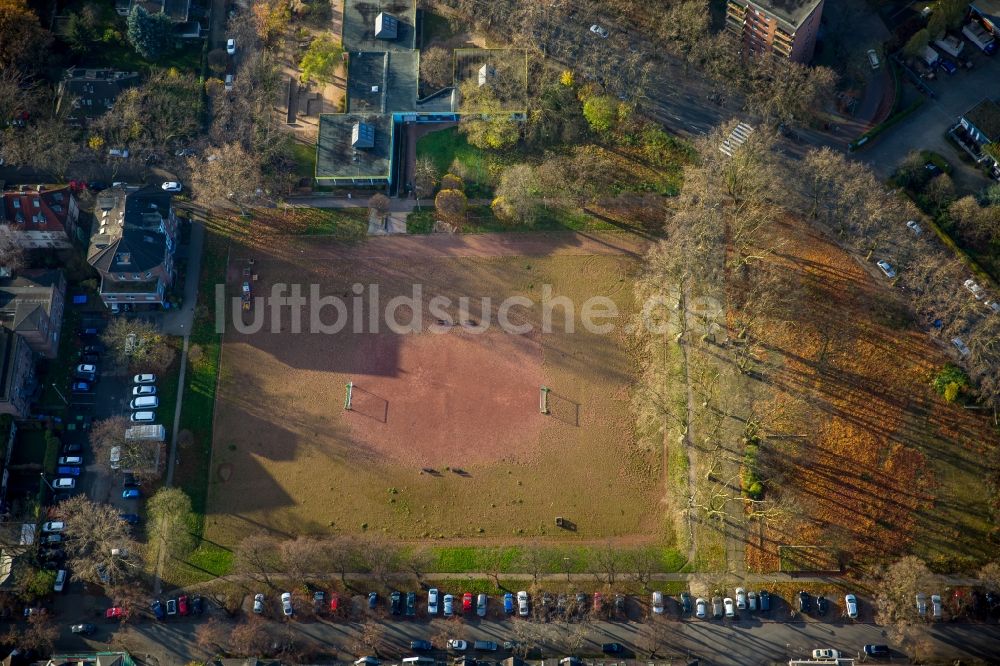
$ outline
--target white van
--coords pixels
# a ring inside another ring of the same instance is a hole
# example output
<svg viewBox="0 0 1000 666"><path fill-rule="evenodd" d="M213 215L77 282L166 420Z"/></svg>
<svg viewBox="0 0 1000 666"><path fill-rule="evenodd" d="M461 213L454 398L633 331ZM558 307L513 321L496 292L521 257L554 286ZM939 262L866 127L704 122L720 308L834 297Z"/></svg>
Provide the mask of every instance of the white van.
<svg viewBox="0 0 1000 666"><path fill-rule="evenodd" d="M414 666L433 666L436 662L434 658L426 656L413 656L411 657L407 657L402 660L403 664Z"/></svg>
<svg viewBox="0 0 1000 666"><path fill-rule="evenodd" d="M62 592L64 588L67 577L67 571L64 569L60 569L57 573L54 584L54 588L53 588L55 592Z"/></svg>
<svg viewBox="0 0 1000 666"><path fill-rule="evenodd" d="M154 411L136 411L131 414L130 418L131 422L148 423L155 421L156 415Z"/></svg>
<svg viewBox="0 0 1000 666"><path fill-rule="evenodd" d="M120 468L121 450L121 446L115 446L111 448L110 455L110 467L112 470L116 470Z"/></svg>
<svg viewBox="0 0 1000 666"><path fill-rule="evenodd" d="M133 399L130 403L130 408L133 410L149 409L158 407L158 396L141 396Z"/></svg>

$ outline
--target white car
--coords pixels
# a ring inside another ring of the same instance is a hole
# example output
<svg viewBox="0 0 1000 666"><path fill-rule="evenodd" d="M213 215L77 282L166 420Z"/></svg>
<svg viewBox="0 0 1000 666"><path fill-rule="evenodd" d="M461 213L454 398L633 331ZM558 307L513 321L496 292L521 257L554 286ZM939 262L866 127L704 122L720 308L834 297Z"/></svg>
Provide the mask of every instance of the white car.
<svg viewBox="0 0 1000 666"><path fill-rule="evenodd" d="M884 260L880 260L875 263L879 268L886 276L887 278L891 279L896 277L896 272L888 262Z"/></svg>
<svg viewBox="0 0 1000 666"><path fill-rule="evenodd" d="M735 608L733 599L729 597L725 597L723 601L725 609L725 616L731 618L735 616Z"/></svg>
<svg viewBox="0 0 1000 666"><path fill-rule="evenodd" d="M281 594L280 598L284 615L288 617L292 616L294 611L292 605L292 596L290 592L286 592Z"/></svg>
<svg viewBox="0 0 1000 666"><path fill-rule="evenodd" d="M664 605L664 598L663 593L659 591L654 591L652 595L651 605L652 613L658 615L663 614L665 610Z"/></svg>
<svg viewBox="0 0 1000 666"><path fill-rule="evenodd" d="M838 650L826 648L828 649L814 649L812 653L813 659L821 660L835 660L840 658L840 654Z"/></svg>
<svg viewBox="0 0 1000 666"><path fill-rule="evenodd" d="M52 484L55 489L75 489L76 480L72 478L62 477L54 480L53 484Z"/></svg>
<svg viewBox="0 0 1000 666"><path fill-rule="evenodd" d="M977 300L982 299L984 295L982 288L972 279L969 279L963 282L963 286L972 293Z"/></svg>
<svg viewBox="0 0 1000 666"><path fill-rule="evenodd" d="M231 56L236 54L236 44L234 38L229 38L226 43L226 48L227 54Z"/></svg>
<svg viewBox="0 0 1000 666"><path fill-rule="evenodd" d="M919 616L925 616L927 611L927 599L926 594L922 593L916 593L915 597L916 603L916 609Z"/></svg>
<svg viewBox="0 0 1000 666"><path fill-rule="evenodd" d="M518 611L519 616L526 617L529 615L529 600L528 593L522 590L517 593Z"/></svg>
<svg viewBox="0 0 1000 666"><path fill-rule="evenodd" d="M51 521L42 524L41 528L42 532L55 533L62 532L65 526L64 522L60 521Z"/></svg>
<svg viewBox="0 0 1000 666"><path fill-rule="evenodd" d="M609 34L608 29L604 28L597 24L593 24L595 25L590 26L590 32L604 39L608 38Z"/></svg>
<svg viewBox="0 0 1000 666"><path fill-rule="evenodd" d="M139 385L133 387L132 395L137 397L146 396L156 396L156 387L149 385Z"/></svg>
<svg viewBox="0 0 1000 666"><path fill-rule="evenodd" d="M63 456L58 458L57 464L60 465L78 466L82 465L82 456Z"/></svg>
<svg viewBox="0 0 1000 666"><path fill-rule="evenodd" d="M157 377L153 374L138 374L133 377L133 384L150 384L155 383Z"/></svg>
<svg viewBox="0 0 1000 666"><path fill-rule="evenodd" d="M850 619L856 619L858 616L858 608L856 596L852 594L847 594L845 597L845 612Z"/></svg>
<svg viewBox="0 0 1000 666"><path fill-rule="evenodd" d="M164 191L176 193L182 191L182 187L180 183L175 181L168 181L163 183L162 183L161 187Z"/></svg>
<svg viewBox="0 0 1000 666"><path fill-rule="evenodd" d="M700 597L696 599L695 606L695 616L700 619L706 619L707 615L707 601L703 598Z"/></svg>
<svg viewBox="0 0 1000 666"><path fill-rule="evenodd" d="M67 571L64 569L60 569L57 573L54 583L53 590L56 592L62 592L64 588L66 582L67 576Z"/></svg>
<svg viewBox="0 0 1000 666"><path fill-rule="evenodd" d="M935 620L940 620L942 617L942 600L939 594L934 594L930 596L931 603L932 615Z"/></svg>
<svg viewBox="0 0 1000 666"><path fill-rule="evenodd" d="M745 589L739 586L736 590L736 605L739 610L745 610L747 607L747 598Z"/></svg>
<svg viewBox="0 0 1000 666"><path fill-rule="evenodd" d="M447 641L447 648L457 651L465 651L468 646L465 640L451 639Z"/></svg>
<svg viewBox="0 0 1000 666"><path fill-rule="evenodd" d="M264 594L259 593L254 596L253 612L256 614L262 614L264 610L264 603L265 599Z"/></svg>
<svg viewBox="0 0 1000 666"><path fill-rule="evenodd" d="M428 596L427 611L429 615L437 615L438 611L439 596L439 592L437 588L431 588L428 592Z"/></svg>
<svg viewBox="0 0 1000 666"><path fill-rule="evenodd" d="M233 84L234 78L232 74L226 74L224 81L224 87L227 92L233 90Z"/></svg>
<svg viewBox="0 0 1000 666"><path fill-rule="evenodd" d="M906 223L906 226L918 236L922 233L922 230L918 223L914 220L911 220Z"/></svg>
<svg viewBox="0 0 1000 666"><path fill-rule="evenodd" d="M951 340L952 343L963 357L968 356L971 352L971 351L961 338L956 337Z"/></svg>
<svg viewBox="0 0 1000 666"><path fill-rule="evenodd" d="M874 49L869 49L867 52L868 59L871 66L873 70L879 70L880 65L877 53Z"/></svg>

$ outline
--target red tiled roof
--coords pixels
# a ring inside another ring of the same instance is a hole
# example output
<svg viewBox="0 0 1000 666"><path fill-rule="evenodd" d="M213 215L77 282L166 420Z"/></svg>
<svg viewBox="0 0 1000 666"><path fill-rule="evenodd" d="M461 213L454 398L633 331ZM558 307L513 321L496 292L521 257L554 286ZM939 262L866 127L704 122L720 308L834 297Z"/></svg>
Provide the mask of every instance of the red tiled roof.
<svg viewBox="0 0 1000 666"><path fill-rule="evenodd" d="M57 189L38 191L32 190L21 192L4 192L0 214L2 221L23 229L33 231L59 232L68 233L66 222L69 214L71 193L67 186Z"/></svg>

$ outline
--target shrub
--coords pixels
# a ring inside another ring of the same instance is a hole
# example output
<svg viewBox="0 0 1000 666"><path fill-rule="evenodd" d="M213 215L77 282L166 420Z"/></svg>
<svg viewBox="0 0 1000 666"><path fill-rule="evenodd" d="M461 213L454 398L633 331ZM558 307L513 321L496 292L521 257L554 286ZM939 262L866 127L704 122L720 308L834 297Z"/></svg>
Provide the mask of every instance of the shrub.
<svg viewBox="0 0 1000 666"><path fill-rule="evenodd" d="M745 445L743 465L741 472L741 485L744 495L749 498L755 500L759 500L763 499L764 493L764 488L762 480L757 476L757 469L759 449L759 444L755 440Z"/></svg>
<svg viewBox="0 0 1000 666"><path fill-rule="evenodd" d="M966 373L960 368L952 364L948 364L942 368L932 380L932 386L934 390L948 402L954 402L960 394L964 393L969 387L969 379Z"/></svg>
<svg viewBox="0 0 1000 666"><path fill-rule="evenodd" d="M618 119L618 102L613 98L606 95L600 95L588 98L583 107L583 114L592 128L598 132L606 132L612 130Z"/></svg>

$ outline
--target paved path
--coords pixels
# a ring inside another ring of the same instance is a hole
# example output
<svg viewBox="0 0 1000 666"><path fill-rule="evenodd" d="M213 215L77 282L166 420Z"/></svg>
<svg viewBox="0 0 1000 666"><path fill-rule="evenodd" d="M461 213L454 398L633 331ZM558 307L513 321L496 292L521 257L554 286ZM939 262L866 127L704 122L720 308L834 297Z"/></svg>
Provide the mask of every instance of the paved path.
<svg viewBox="0 0 1000 666"><path fill-rule="evenodd" d="M334 245L322 251L354 260L363 259L393 260L417 257L424 259L466 257L535 256L642 255L648 242L633 234L622 232L525 232L519 233L402 235L370 237L360 245ZM312 251L316 251L316 235L300 241Z"/></svg>

